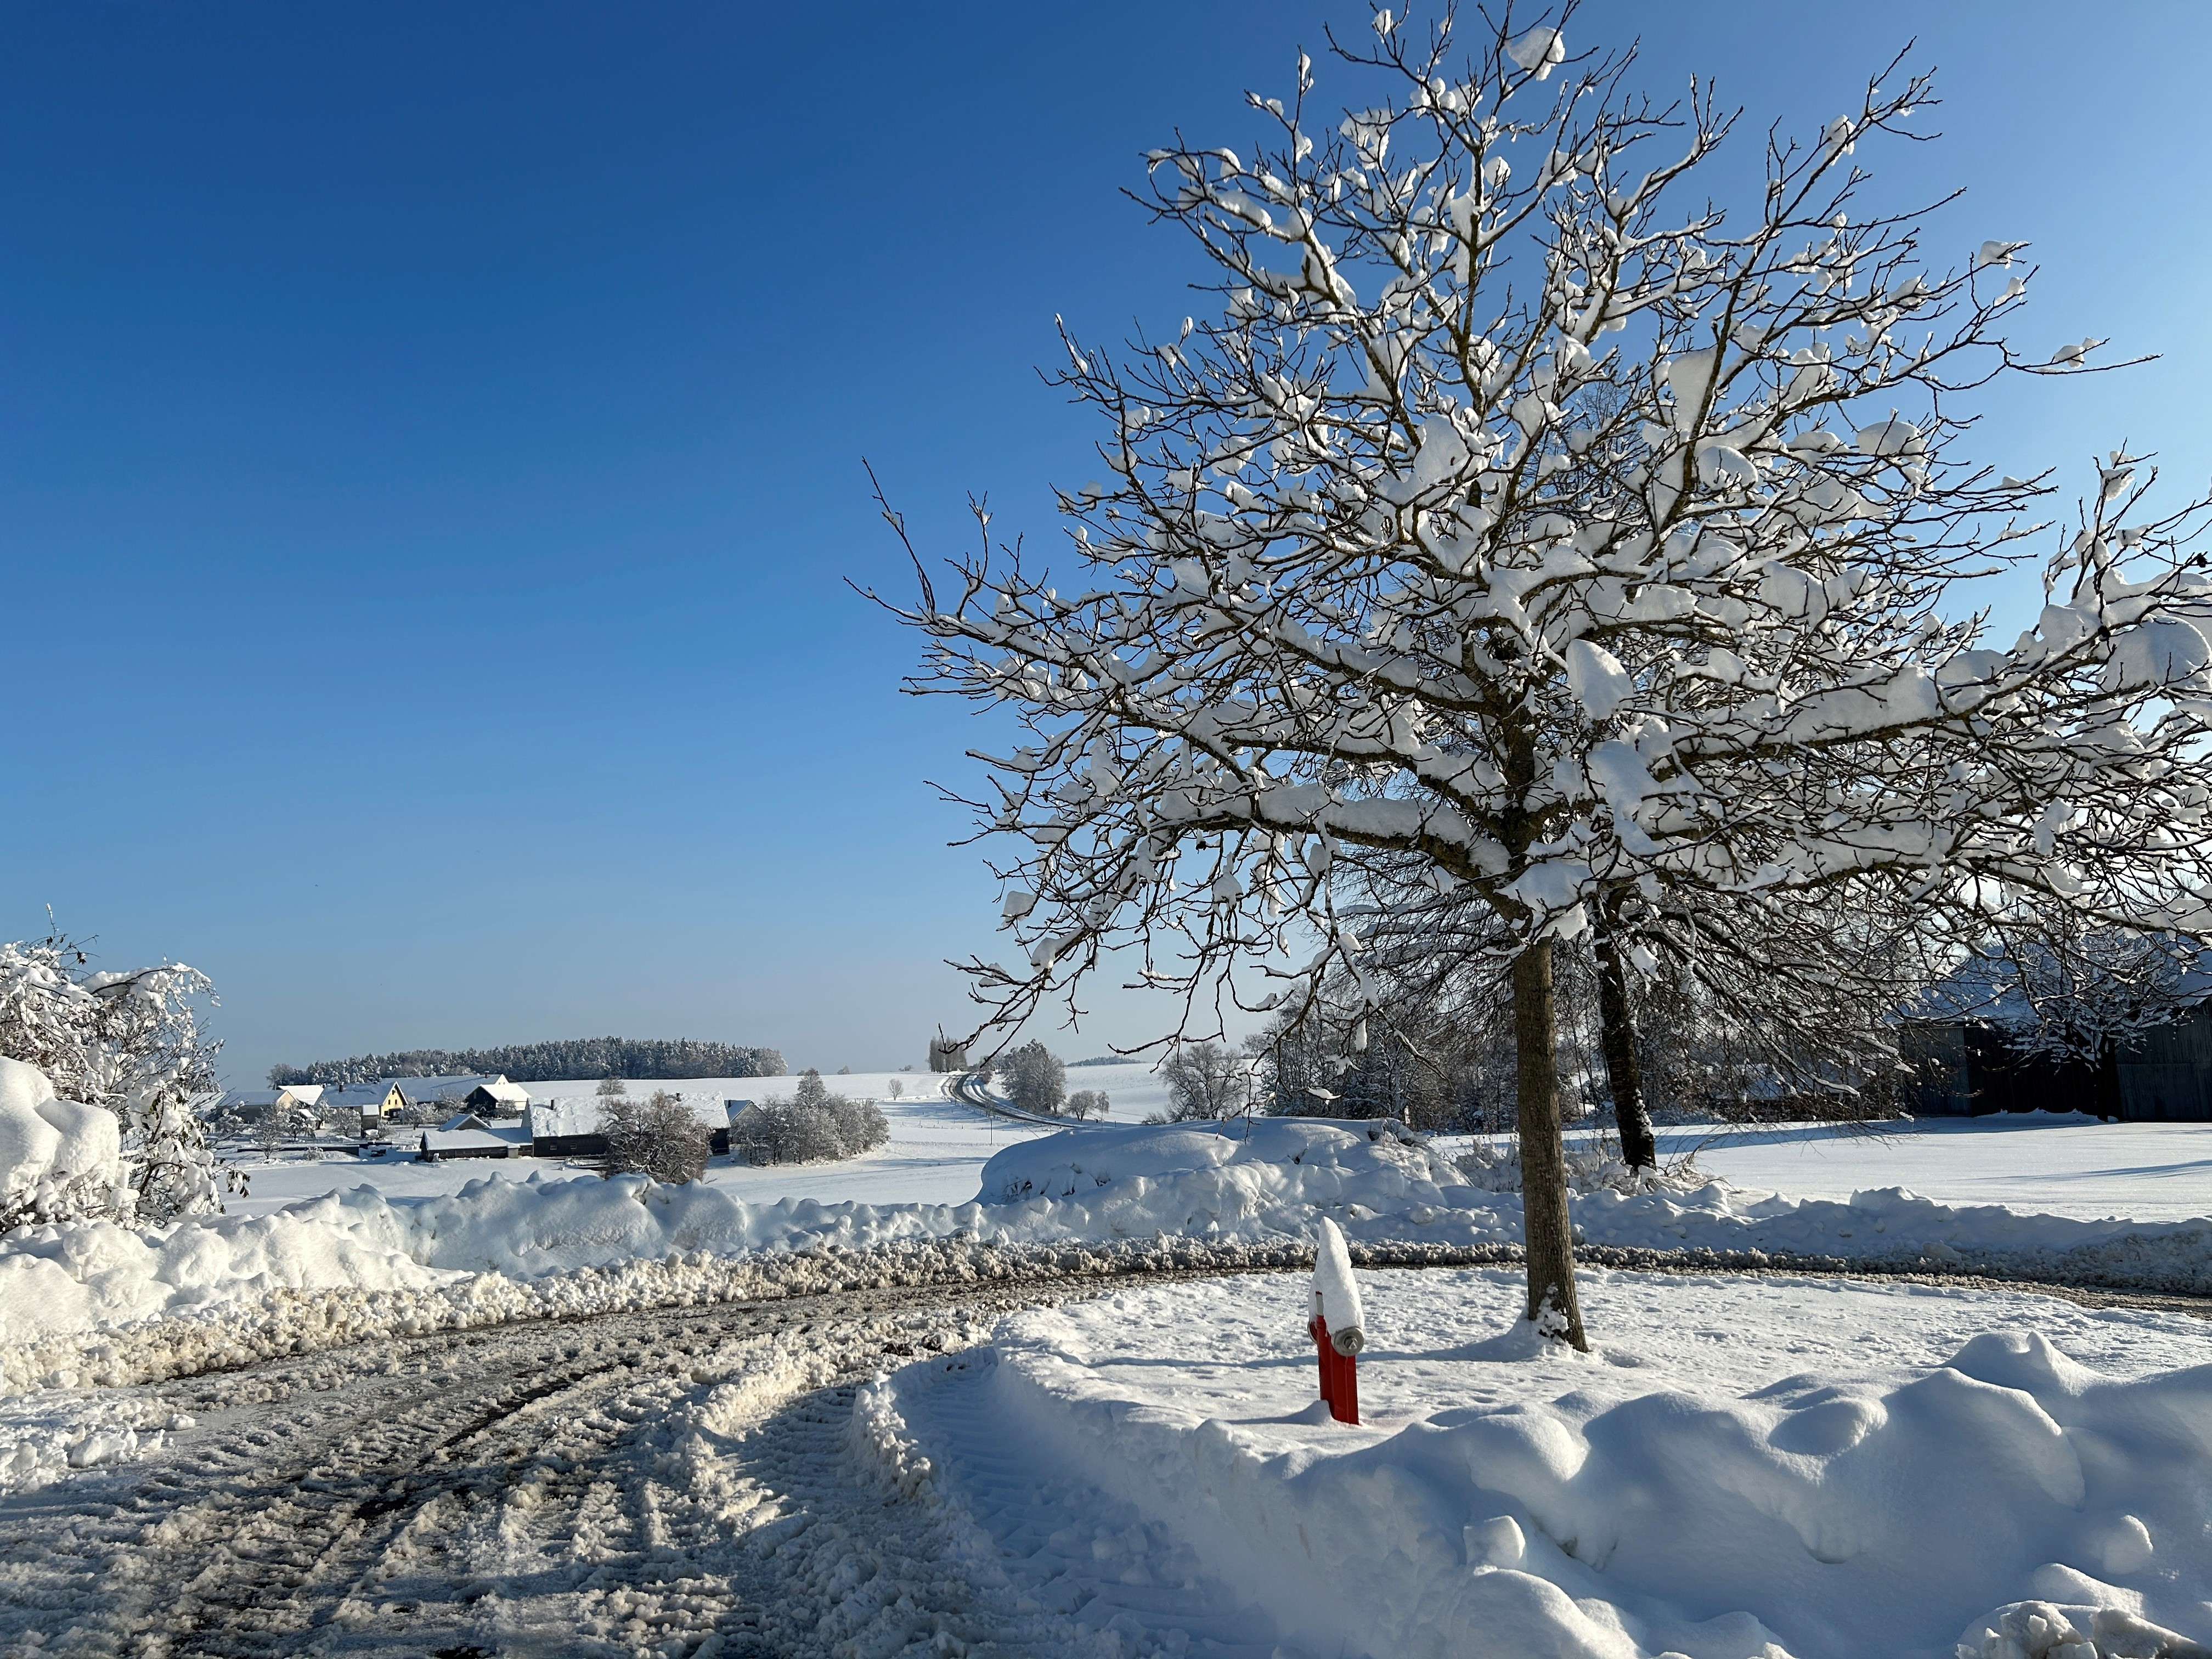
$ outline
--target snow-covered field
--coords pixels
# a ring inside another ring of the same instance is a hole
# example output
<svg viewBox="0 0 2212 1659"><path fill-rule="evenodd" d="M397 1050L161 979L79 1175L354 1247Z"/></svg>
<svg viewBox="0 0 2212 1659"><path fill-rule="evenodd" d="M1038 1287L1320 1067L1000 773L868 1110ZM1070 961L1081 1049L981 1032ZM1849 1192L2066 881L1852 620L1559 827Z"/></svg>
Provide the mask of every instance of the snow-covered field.
<svg viewBox="0 0 2212 1659"><path fill-rule="evenodd" d="M1747 1190L1778 1190L1798 1197L1844 1199L1856 1191L1897 1186L1948 1205L1991 1205L2087 1219L2120 1216L2145 1220L2180 1220L2212 1214L2212 1123L2102 1123L2093 1118L2043 1114L1998 1115L1975 1119L1933 1119L1878 1127L1868 1133L1800 1126L1747 1130L1694 1127L1662 1132L1662 1157L1693 1152L1700 1167Z"/></svg>
<svg viewBox="0 0 2212 1659"><path fill-rule="evenodd" d="M1084 1578L1157 1588L1152 1640L1174 1652L1173 1629L1289 1654L1575 1656L1575 1659L2097 1659L2097 1655L2203 1655L2143 1628L2212 1636L2212 1347L2202 1321L2173 1314L2075 1308L2030 1294L1803 1279L1590 1273L1583 1303L1601 1351L1586 1357L1496 1335L1516 1322L1521 1285L1510 1272L1362 1273L1371 1343L1360 1359L1362 1425L1333 1425L1317 1407L1303 1277L1243 1278L1126 1291L1098 1301L1010 1316L985 1358L912 1365L884 1385L872 1408L987 1531L1022 1489L1066 1492L1070 1535L1032 1563L1031 1600L1076 1599ZM2031 1634L2023 1601L2057 1603L2089 1648L2057 1634L2005 1647L1988 1633Z"/></svg>
<svg viewBox="0 0 2212 1659"><path fill-rule="evenodd" d="M1869 1131L1814 1125L1749 1129L1698 1124L1662 1130L1663 1156L1694 1155L1700 1169L1746 1191L1846 1201L1855 1192L1899 1187L1945 1206L1991 1206L2087 1220L2114 1217L2165 1222L2212 1216L2212 1124L2106 1124L2089 1118L2038 1114L1881 1125ZM999 1151L1042 1133L978 1112L945 1097L943 1075L897 1073L825 1078L835 1091L877 1099L893 1132L887 1146L845 1164L752 1168L726 1158L712 1165L709 1182L752 1205L787 1198L875 1204L960 1204L975 1196L983 1164ZM453 1193L484 1178L524 1181L532 1173L580 1173L581 1164L517 1159L416 1164L400 1149L379 1160L285 1155L271 1161L250 1147L234 1150L252 1190L228 1206L233 1214L266 1214L307 1198L367 1184L389 1198L414 1198ZM1113 1103L1108 1121L1132 1125L1167 1105L1166 1088L1147 1062L1070 1068L1069 1089L1105 1089ZM790 1097L797 1078L693 1079L649 1085L713 1100ZM538 1097L593 1094L592 1080L530 1085Z"/></svg>
<svg viewBox="0 0 2212 1659"><path fill-rule="evenodd" d="M884 1204L958 1204L974 1198L982 1165L999 1150L1042 1132L982 1113L945 1097L945 1076L933 1073L879 1073L825 1077L832 1092L877 1100L892 1130L888 1144L857 1158L839 1164L752 1168L729 1158L714 1162L708 1179L718 1188L752 1204L787 1198ZM584 1164L533 1159L470 1160L419 1164L408 1157L409 1131L393 1129L394 1151L380 1158L307 1158L295 1152L269 1159L249 1145L228 1149L251 1182L248 1195L228 1203L234 1214L267 1214L303 1200L366 1184L389 1198L417 1198L452 1193L483 1178L525 1181L533 1173L579 1174ZM1109 1121L1129 1123L1165 1106L1166 1090L1147 1064L1071 1068L1069 1089L1107 1089L1112 1103ZM797 1090L797 1076L643 1082L630 1085L634 1095L661 1089L711 1101L789 1099ZM530 1083L532 1097L592 1097L599 1085L593 1079Z"/></svg>

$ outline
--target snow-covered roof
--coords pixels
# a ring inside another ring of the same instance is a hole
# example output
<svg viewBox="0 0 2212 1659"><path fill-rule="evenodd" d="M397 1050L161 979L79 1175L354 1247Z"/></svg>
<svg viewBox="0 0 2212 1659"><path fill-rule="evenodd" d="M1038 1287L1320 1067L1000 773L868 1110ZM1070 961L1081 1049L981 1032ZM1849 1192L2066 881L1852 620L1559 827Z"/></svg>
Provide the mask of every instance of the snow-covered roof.
<svg viewBox="0 0 2212 1659"><path fill-rule="evenodd" d="M441 1133L453 1133L465 1131L490 1132L492 1127L471 1112L465 1111L455 1115L439 1127Z"/></svg>
<svg viewBox="0 0 2212 1659"><path fill-rule="evenodd" d="M526 1130L532 1139L602 1133L605 1099L596 1096L581 1096L531 1102L525 1118ZM731 1121L731 1106L720 1097L674 1093L674 1097L702 1126L712 1129L727 1129Z"/></svg>
<svg viewBox="0 0 2212 1659"><path fill-rule="evenodd" d="M411 1101L432 1100L449 1096L464 1096L477 1087L507 1084L504 1073L441 1076L392 1078L380 1080L384 1086L397 1086Z"/></svg>
<svg viewBox="0 0 2212 1659"><path fill-rule="evenodd" d="M603 1104L599 1097L587 1096L531 1101L525 1115L525 1132L532 1139L592 1134L602 1133Z"/></svg>
<svg viewBox="0 0 2212 1659"><path fill-rule="evenodd" d="M418 1145L427 1142L428 1149L434 1153L473 1151L520 1150L521 1137L511 1129L507 1133L479 1128L454 1130L435 1129L419 1132Z"/></svg>
<svg viewBox="0 0 2212 1659"><path fill-rule="evenodd" d="M520 1107L527 1105L531 1098L529 1091L521 1085L501 1079L477 1085L494 1100ZM473 1094L477 1090L470 1090L469 1093Z"/></svg>
<svg viewBox="0 0 2212 1659"><path fill-rule="evenodd" d="M450 1097L458 1100L478 1086L511 1088L504 1074L392 1078L351 1085L331 1091L324 1098L328 1104L373 1106L384 1102L395 1087L409 1103L429 1102Z"/></svg>
<svg viewBox="0 0 2212 1659"><path fill-rule="evenodd" d="M1905 1003L1900 1011L1905 1018L1945 1024L1977 1021L2005 1027L2024 1028L2037 1024L2037 1014L2020 986L2018 969L2002 954L1978 951L1970 956L1949 974ZM2212 957L2198 955L2179 969L2172 991L2175 1003L2187 1008L2212 997Z"/></svg>

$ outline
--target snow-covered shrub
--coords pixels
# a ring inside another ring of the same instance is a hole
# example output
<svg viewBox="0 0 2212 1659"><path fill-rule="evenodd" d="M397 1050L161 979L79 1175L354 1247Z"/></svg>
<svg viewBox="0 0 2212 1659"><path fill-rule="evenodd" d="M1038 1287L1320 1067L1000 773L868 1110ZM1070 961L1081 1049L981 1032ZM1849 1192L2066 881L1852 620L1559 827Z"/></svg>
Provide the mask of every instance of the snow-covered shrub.
<svg viewBox="0 0 2212 1659"><path fill-rule="evenodd" d="M601 1174L640 1173L665 1183L679 1185L696 1181L703 1174L709 1151L709 1132L681 1100L664 1091L657 1091L647 1099L611 1098L603 1103L603 1118L608 1146L598 1162Z"/></svg>
<svg viewBox="0 0 2212 1659"><path fill-rule="evenodd" d="M0 1057L0 1231L23 1224L114 1212L125 1197L119 1122L111 1111L58 1097L47 1075L35 1065Z"/></svg>
<svg viewBox="0 0 2212 1659"><path fill-rule="evenodd" d="M1567 1188L1575 1194L1606 1190L1628 1194L1657 1191L1692 1191L1708 1184L1711 1178L1697 1166L1691 1154L1653 1168L1632 1167L1624 1158L1618 1139L1609 1133L1565 1142ZM1493 1141L1479 1139L1454 1162L1468 1185L1489 1192L1519 1192L1522 1181L1518 1140L1508 1138Z"/></svg>
<svg viewBox="0 0 2212 1659"><path fill-rule="evenodd" d="M761 1102L740 1118L732 1131L732 1147L757 1164L834 1161L853 1157L881 1145L889 1139L889 1124L874 1102L831 1095L817 1071L802 1073L793 1100Z"/></svg>
<svg viewBox="0 0 2212 1659"><path fill-rule="evenodd" d="M98 1184L79 1182L49 1195L48 1203L88 1206L42 1211L49 1218L117 1214L155 1222L220 1209L222 1193L244 1191L244 1178L216 1157L197 1105L213 1093L212 1062L220 1043L207 1040L198 1024L198 1002L213 995L207 975L181 964L165 964L125 972L84 972L88 962L82 950L57 933L42 940L0 943L0 1056L38 1067L56 1097L105 1110L119 1127L123 1183L105 1197L94 1197Z"/></svg>
<svg viewBox="0 0 2212 1659"><path fill-rule="evenodd" d="M1050 1114L1060 1112L1066 1095L1066 1069L1063 1062L1051 1054L1042 1042L1035 1040L1011 1049L998 1058L995 1073L998 1082L1010 1101L1018 1108L1033 1112Z"/></svg>

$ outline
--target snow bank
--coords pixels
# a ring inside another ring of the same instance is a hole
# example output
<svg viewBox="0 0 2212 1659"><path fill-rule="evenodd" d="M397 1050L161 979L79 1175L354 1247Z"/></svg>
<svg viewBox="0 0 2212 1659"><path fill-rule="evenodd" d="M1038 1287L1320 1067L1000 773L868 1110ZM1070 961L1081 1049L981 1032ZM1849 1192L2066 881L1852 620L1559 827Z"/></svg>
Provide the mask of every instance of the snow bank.
<svg viewBox="0 0 2212 1659"><path fill-rule="evenodd" d="M1041 1137L1009 1146L985 1164L978 1200L963 1204L875 1204L792 1199L752 1203L712 1182L665 1188L635 1177L487 1175L453 1192L397 1198L365 1187L312 1198L266 1215L204 1218L149 1228L93 1222L24 1226L0 1237L0 1378L37 1379L49 1368L8 1354L31 1345L172 1319L263 1321L273 1297L463 1297L470 1308L543 1309L544 1297L526 1287L678 1257L728 1261L807 1253L883 1251L951 1243L1033 1249L1188 1239L1235 1266L1240 1248L1308 1261L1321 1217L1340 1225L1356 1260L1504 1261L1519 1247L1519 1198L1469 1187L1447 1158L1390 1126L1263 1119L1247 1126L1103 1127ZM1988 1206L1948 1207L1897 1189L1856 1194L1849 1203L1791 1200L1713 1184L1692 1193L1625 1194L1605 1190L1577 1198L1573 1215L1590 1257L1632 1265L1640 1251L1706 1253L1714 1261L1975 1271L2212 1294L2212 1223L2087 1222Z"/></svg>
<svg viewBox="0 0 2212 1659"><path fill-rule="evenodd" d="M1048 1456L1160 1523L1238 1595L1272 1608L1301 1652L1396 1656L1492 1651L1548 1659L2092 1659L2118 1655L2208 1657L2187 1633L2211 1632L2212 1364L2130 1375L2078 1364L2036 1330L1971 1330L1976 1304L1947 1300L1939 1322L1894 1290L1851 1357L1743 1387L1741 1353L1712 1370L1717 1342L1796 1364L1787 1330L1711 1330L1694 1279L1661 1286L1679 1327L1670 1345L1583 1357L1532 1352L1514 1338L1465 1346L1468 1331L1513 1319L1510 1275L1376 1273L1367 1277L1376 1324L1391 1345L1362 1359L1367 1425L1345 1428L1311 1409L1313 1361L1301 1330L1304 1285L1279 1279L1165 1286L1006 1319L988 1383L1004 1455ZM1943 1364L1897 1365L1896 1352L1947 1322L1955 1349ZM2174 1334L2153 1318L2139 1335L2166 1355L2202 1349L2202 1333ZM1593 1295L1593 1328L1607 1328L1607 1287Z"/></svg>
<svg viewBox="0 0 2212 1659"><path fill-rule="evenodd" d="M0 1057L0 1216L21 1212L65 1213L85 1206L85 1200L104 1206L122 1182L120 1125L113 1112L59 1098L44 1072L25 1062Z"/></svg>

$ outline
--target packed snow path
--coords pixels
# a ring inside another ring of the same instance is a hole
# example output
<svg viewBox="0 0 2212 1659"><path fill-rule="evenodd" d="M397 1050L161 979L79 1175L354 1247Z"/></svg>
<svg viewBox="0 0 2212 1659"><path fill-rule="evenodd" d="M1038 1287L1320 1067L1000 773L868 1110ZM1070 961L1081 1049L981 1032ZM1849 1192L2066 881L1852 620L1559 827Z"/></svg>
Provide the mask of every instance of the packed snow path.
<svg viewBox="0 0 2212 1659"><path fill-rule="evenodd" d="M164 1401L193 1419L156 1461L86 1474L0 1504L0 1653L51 1654L786 1655L904 1647L907 1637L1017 1624L932 1537L932 1516L853 1472L854 1384L881 1366L981 1341L1000 1312L1071 1294L1066 1284L854 1291L763 1304L611 1316L382 1342L166 1385Z"/></svg>
<svg viewBox="0 0 2212 1659"><path fill-rule="evenodd" d="M1006 1310L1097 1295L1129 1280L1085 1279L837 1291L773 1302L552 1321L374 1342L141 1389L113 1389L181 1424L149 1461L82 1473L0 1503L0 1655L316 1654L784 1656L983 1651L1003 1654L1176 1652L1261 1659L1273 1621L1228 1593L1134 1510L1035 1468L966 1457L948 1480L921 1457L870 1375L931 1356L954 1372ZM971 1447L995 1443L989 1424L954 1437ZM945 1410L973 1409L974 1390L946 1393Z"/></svg>

